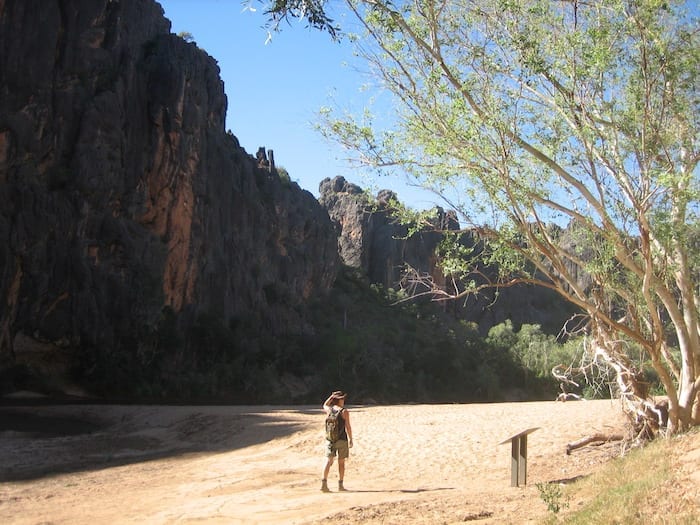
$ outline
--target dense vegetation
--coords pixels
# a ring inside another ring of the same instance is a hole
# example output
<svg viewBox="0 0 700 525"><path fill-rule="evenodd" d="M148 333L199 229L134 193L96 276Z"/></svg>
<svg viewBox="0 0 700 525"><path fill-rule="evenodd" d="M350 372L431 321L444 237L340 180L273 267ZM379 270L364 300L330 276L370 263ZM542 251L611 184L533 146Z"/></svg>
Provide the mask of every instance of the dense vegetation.
<svg viewBox="0 0 700 525"><path fill-rule="evenodd" d="M76 383L86 385L90 393L112 399L166 402L289 403L317 403L330 389L343 388L351 393L353 402L465 402L552 399L561 391L550 370L555 364L573 364L579 359L580 341L561 343L535 325L512 326L510 321L491 328L485 338L475 325L454 318L453 314L429 302L397 302L397 292L372 285L355 271L347 268L340 275L330 296L317 299L304 314L307 328L303 334L278 337L254 318L223 320L213 315L200 315L187 327L179 326L173 311L165 309L157 326L146 329L123 343L121 352L86 351L71 373ZM15 387L51 391L53 385L36 370L14 371ZM582 383L575 391L590 397L610 394L606 388L593 390ZM597 385L607 385L605 376Z"/></svg>

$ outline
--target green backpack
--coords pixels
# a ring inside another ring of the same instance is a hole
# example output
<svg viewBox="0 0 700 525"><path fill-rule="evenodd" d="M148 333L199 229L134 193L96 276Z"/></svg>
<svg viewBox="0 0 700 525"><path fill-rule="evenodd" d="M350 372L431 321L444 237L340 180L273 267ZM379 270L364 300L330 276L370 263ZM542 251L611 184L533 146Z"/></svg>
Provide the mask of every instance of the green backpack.
<svg viewBox="0 0 700 525"><path fill-rule="evenodd" d="M327 416L325 421L326 435L326 439L332 443L335 443L340 438L341 428L341 422L339 417L345 408L341 408L337 410L332 406L330 412Z"/></svg>

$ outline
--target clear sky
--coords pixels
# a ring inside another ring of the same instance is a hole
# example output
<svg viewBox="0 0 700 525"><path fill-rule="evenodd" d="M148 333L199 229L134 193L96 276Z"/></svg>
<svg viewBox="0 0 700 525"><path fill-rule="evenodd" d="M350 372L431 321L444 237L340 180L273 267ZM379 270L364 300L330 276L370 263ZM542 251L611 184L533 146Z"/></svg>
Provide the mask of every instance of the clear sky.
<svg viewBox="0 0 700 525"><path fill-rule="evenodd" d="M199 47L217 60L228 99L227 127L238 139L242 147L253 156L260 146L273 150L276 164L287 169L292 180L318 197L319 183L325 178L340 175L375 194L378 189L391 189L397 193L399 200L417 209L430 208L436 200L432 195L408 186L401 180L386 177L378 178L350 166L346 159L349 155L340 146L328 143L313 127L317 113L322 106L362 108L370 93L362 89L369 79L361 71L363 64L354 58L350 44L333 42L329 35L307 27L299 20L285 26L266 44L268 34L264 27L266 19L262 12L262 4L254 0L249 4L258 11L245 10L241 0L158 0L172 24L172 33L189 32Z"/></svg>

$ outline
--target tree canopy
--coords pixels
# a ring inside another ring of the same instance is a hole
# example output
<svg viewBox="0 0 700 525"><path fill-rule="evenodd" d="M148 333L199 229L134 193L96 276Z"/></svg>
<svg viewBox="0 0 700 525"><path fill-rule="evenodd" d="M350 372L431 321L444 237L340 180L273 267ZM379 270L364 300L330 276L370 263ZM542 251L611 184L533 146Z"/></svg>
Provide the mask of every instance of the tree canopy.
<svg viewBox="0 0 700 525"><path fill-rule="evenodd" d="M337 108L323 112L325 133L351 150L359 161L383 171L400 171L434 192L460 214L462 225L481 239L480 261L499 264L501 280L486 283L476 278L481 272L456 235L451 252L459 261L447 257L445 271L458 277L463 285L456 295L478 292L480 286L504 286L525 282L552 288L580 309L586 317L585 329L592 362L604 362L616 371L620 394L641 426L654 426L657 416L630 348L640 348L652 364L668 395L671 432L700 422L700 185L698 178L699 81L700 53L697 18L689 3L666 0L419 0L415 1L349 0L345 4L361 24L362 33L354 36L359 52L396 105L390 122L374 120L368 111L356 117Z"/></svg>

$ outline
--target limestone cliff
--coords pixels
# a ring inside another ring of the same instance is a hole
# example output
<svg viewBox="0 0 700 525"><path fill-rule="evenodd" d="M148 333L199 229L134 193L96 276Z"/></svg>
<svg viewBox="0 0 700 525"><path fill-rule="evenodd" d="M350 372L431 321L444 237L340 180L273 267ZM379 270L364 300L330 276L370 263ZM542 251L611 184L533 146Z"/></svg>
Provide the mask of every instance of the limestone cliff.
<svg viewBox="0 0 700 525"><path fill-rule="evenodd" d="M446 337L455 331L389 305L378 307L367 282L394 288L406 263L441 280L436 253L442 229L459 227L452 212L439 212L435 225L413 236L393 218L392 193L384 191L369 202L360 188L339 177L321 182L320 201L278 173L262 147L253 158L224 127L227 102L216 61L195 45L174 36L159 4L153 0L0 0L0 394L38 384L46 391L80 391L138 399L202 399L253 402L310 401L343 380L372 395L371 382L422 385L421 400L452 399L456 381L464 399L472 395L459 376L450 381L435 371L460 344ZM483 331L506 319L559 326L564 309L545 292L530 289L506 290L495 304L492 297L450 306L450 320L475 320ZM477 368L471 354L463 372L468 376ZM360 280L341 266L359 270Z"/></svg>
<svg viewBox="0 0 700 525"><path fill-rule="evenodd" d="M436 250L442 236L441 231L447 229L457 229L458 225L454 213L439 210L435 225L409 236L408 227L398 221L392 212L391 203L398 197L389 190L381 190L375 199L370 200L360 187L339 176L332 179L328 178L321 182L319 188L321 203L338 226L340 233L338 245L340 257L346 265L362 270L372 283L380 284L388 288L395 287L402 276L402 272L406 264L422 272L431 274L440 282L440 273L437 267Z"/></svg>
<svg viewBox="0 0 700 525"><path fill-rule="evenodd" d="M337 237L328 215L311 194L281 180L273 170L261 169L224 127L227 104L216 61L193 44L174 36L159 4L152 0L0 0L0 345L0 358L5 367L27 361L40 352L43 362L63 363L67 371L78 368L83 375L106 360L112 367L123 361L149 362L143 342L167 313L179 331L204 314L228 323L255 323L248 328L281 335L305 331L302 305L308 298L328 292L338 270ZM180 350L171 356L171 367L186 366Z"/></svg>
<svg viewBox="0 0 700 525"><path fill-rule="evenodd" d="M446 283L440 268L436 250L442 238L442 230L459 230L459 224L455 214L439 209L434 224L426 227L421 231L408 236L408 228L394 217L390 203L397 198L387 190L381 190L375 199L369 198L361 188L347 181L343 177L327 178L319 184L320 201L340 230L339 253L344 263L363 272L372 284L380 284L387 288L398 288L406 263L420 273L430 275L434 283L449 290L452 283ZM442 303L443 308L448 309L457 318L476 323L483 335L492 327L509 319L518 327L523 323L540 324L548 332L557 333L572 313L572 308L554 293L543 288L521 285L499 291L497 301L495 291L482 291L478 297L472 296L463 301ZM471 236L465 235L462 241L473 249L477 244Z"/></svg>

